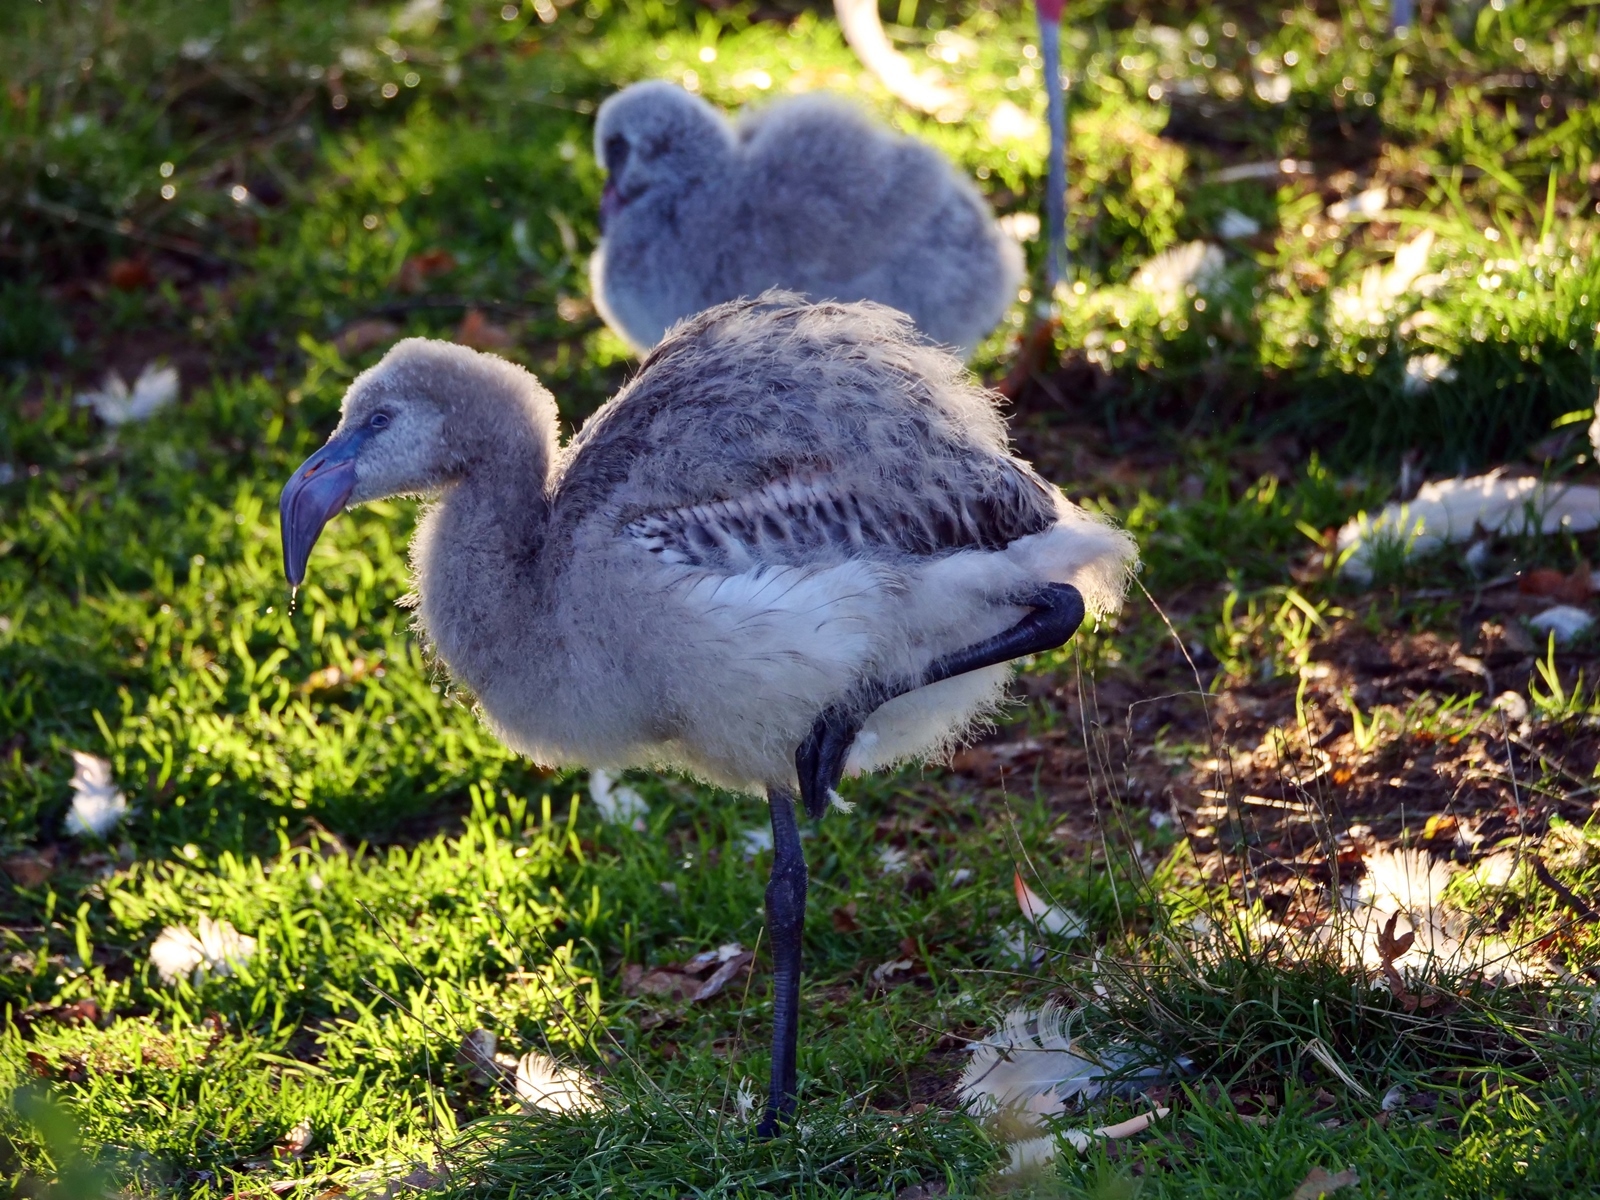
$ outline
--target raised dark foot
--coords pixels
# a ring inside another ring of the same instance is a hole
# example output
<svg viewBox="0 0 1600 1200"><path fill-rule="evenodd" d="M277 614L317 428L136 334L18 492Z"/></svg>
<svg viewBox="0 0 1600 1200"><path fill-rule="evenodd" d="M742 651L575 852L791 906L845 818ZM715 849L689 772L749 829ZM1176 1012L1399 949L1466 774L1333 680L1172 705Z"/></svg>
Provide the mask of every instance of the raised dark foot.
<svg viewBox="0 0 1600 1200"><path fill-rule="evenodd" d="M817 819L823 815L842 778L846 759L867 716L894 695L880 685L870 684L850 703L831 706L818 717L810 733L796 752L796 765L804 808L810 818Z"/></svg>

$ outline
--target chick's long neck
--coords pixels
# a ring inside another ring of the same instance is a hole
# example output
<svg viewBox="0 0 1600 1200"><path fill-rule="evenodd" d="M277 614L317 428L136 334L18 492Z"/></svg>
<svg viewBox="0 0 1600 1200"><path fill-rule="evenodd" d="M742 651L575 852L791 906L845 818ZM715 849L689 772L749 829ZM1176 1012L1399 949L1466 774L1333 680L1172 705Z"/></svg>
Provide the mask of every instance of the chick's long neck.
<svg viewBox="0 0 1600 1200"><path fill-rule="evenodd" d="M454 675L483 699L493 680L527 669L525 642L543 607L542 561L551 510L546 494L554 431L540 430L527 406L508 405L462 446L467 466L425 516L416 536L413 556L421 622L429 638Z"/></svg>

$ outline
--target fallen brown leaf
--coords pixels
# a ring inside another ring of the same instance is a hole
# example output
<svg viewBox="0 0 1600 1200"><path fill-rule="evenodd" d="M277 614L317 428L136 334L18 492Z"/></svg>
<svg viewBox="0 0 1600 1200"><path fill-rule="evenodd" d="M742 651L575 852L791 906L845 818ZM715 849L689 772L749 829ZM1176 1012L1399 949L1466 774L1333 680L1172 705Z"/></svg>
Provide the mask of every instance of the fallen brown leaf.
<svg viewBox="0 0 1600 1200"><path fill-rule="evenodd" d="M57 857L56 847L50 847L42 851L28 850L0 861L0 865L16 886L26 888L38 887L49 879L53 872Z"/></svg>
<svg viewBox="0 0 1600 1200"><path fill-rule="evenodd" d="M504 1075L496 1059L498 1040L495 1034L487 1029L476 1028L464 1035L458 1050L458 1059L476 1081L485 1086L495 1086L503 1081Z"/></svg>
<svg viewBox="0 0 1600 1200"><path fill-rule="evenodd" d="M1377 947L1380 959L1388 967L1410 950L1415 941L1415 931L1409 931L1397 939L1394 934L1399 915L1395 913L1390 915L1386 924L1377 936Z"/></svg>
<svg viewBox="0 0 1600 1200"><path fill-rule="evenodd" d="M737 973L754 961L754 955L736 943L730 943L713 950L702 952L683 962L662 965L648 970L640 964L627 964L621 969L620 978L625 994L634 997L645 995L681 1000L705 1000L717 995Z"/></svg>
<svg viewBox="0 0 1600 1200"><path fill-rule="evenodd" d="M1321 1167L1312 1167L1292 1195L1291 1200L1319 1200L1344 1188L1354 1186L1361 1180L1358 1173L1353 1167L1332 1175Z"/></svg>
<svg viewBox="0 0 1600 1200"><path fill-rule="evenodd" d="M1015 400L1026 383L1036 374L1043 370L1054 352L1054 339L1058 326L1053 319L1038 322L1023 338L1013 366L1003 380L994 389L1009 400Z"/></svg>
<svg viewBox="0 0 1600 1200"><path fill-rule="evenodd" d="M857 933L861 927L857 919L858 909L857 903L853 900L845 905L833 908L831 914L831 922L835 931L844 934Z"/></svg>
<svg viewBox="0 0 1600 1200"><path fill-rule="evenodd" d="M495 351L507 349L515 344L515 339L508 330L489 321L479 309L468 309L457 329L454 339L459 344L481 351Z"/></svg>
<svg viewBox="0 0 1600 1200"><path fill-rule="evenodd" d="M640 967L636 976L632 975L632 969L625 971L623 982L625 994L633 997L650 996L675 1000L691 999L701 987L701 981L683 972L666 968L657 968L646 972Z"/></svg>
<svg viewBox="0 0 1600 1200"><path fill-rule="evenodd" d="M365 318L351 323L334 338L334 347L345 357L357 356L377 347L391 343L399 337L400 327L393 322L379 318Z"/></svg>
<svg viewBox="0 0 1600 1200"><path fill-rule="evenodd" d="M1518 579L1518 589L1522 594L1548 597L1572 604L1583 604L1594 592L1590 569L1582 563L1569 576L1551 568L1538 568L1523 573Z"/></svg>
<svg viewBox="0 0 1600 1200"><path fill-rule="evenodd" d="M58 1022L70 1025L97 1024L101 1016L101 1011L95 999L86 997L77 1001L57 1007L52 1014Z"/></svg>
<svg viewBox="0 0 1600 1200"><path fill-rule="evenodd" d="M1376 943L1386 983L1395 999L1407 1013L1412 1013L1425 1004L1422 998L1411 992L1406 986L1403 978L1393 964L1409 950L1415 941L1415 932L1409 931L1400 938L1393 936L1399 913L1392 914L1384 928L1379 931Z"/></svg>
<svg viewBox="0 0 1600 1200"><path fill-rule="evenodd" d="M453 271L458 264L450 252L441 248L434 248L409 257L402 265L398 274L397 285L402 292L414 293L422 290L429 278Z"/></svg>
<svg viewBox="0 0 1600 1200"><path fill-rule="evenodd" d="M35 1051L28 1051L26 1057L29 1068L37 1077L48 1079L56 1079L71 1083L81 1083L87 1081L88 1071L83 1059L68 1055L64 1055L59 1062L53 1062L42 1053Z"/></svg>
<svg viewBox="0 0 1600 1200"><path fill-rule="evenodd" d="M153 286L156 280L148 260L142 257L114 259L108 267L107 280L115 289L129 292L143 290Z"/></svg>
<svg viewBox="0 0 1600 1200"><path fill-rule="evenodd" d="M698 989L693 996L694 1002L703 1002L717 995L736 974L750 965L754 960L754 954L749 951L742 951L720 964L715 971Z"/></svg>
<svg viewBox="0 0 1600 1200"><path fill-rule="evenodd" d="M1454 841L1459 831L1459 820L1456 815L1448 813L1439 813L1428 817L1423 830L1422 837L1425 842L1437 840Z"/></svg>

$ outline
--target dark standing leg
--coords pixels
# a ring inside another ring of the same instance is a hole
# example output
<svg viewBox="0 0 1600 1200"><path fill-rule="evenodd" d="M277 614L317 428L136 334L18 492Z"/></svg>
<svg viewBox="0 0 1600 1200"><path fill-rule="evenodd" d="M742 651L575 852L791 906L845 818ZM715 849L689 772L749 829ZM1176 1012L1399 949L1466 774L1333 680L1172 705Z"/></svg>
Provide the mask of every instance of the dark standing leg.
<svg viewBox="0 0 1600 1200"><path fill-rule="evenodd" d="M844 763L859 729L871 712L889 700L925 685L1065 645L1079 627L1086 612L1080 592L1069 584L1051 583L1042 586L1036 593L1017 599L1018 604L1033 610L1009 630L934 662L920 678L893 684L873 682L850 704L825 710L796 755L803 799L809 814L818 818L826 807L829 794L842 778Z"/></svg>
<svg viewBox="0 0 1600 1200"><path fill-rule="evenodd" d="M773 1137L778 1131L778 1121L793 1116L796 1103L796 1065L798 1012L802 958L802 942L808 877L791 795L785 790L771 789L768 796L772 823L774 859L766 896L766 916L774 963L774 1023L769 1101L758 1129L758 1137Z"/></svg>
<svg viewBox="0 0 1600 1200"><path fill-rule="evenodd" d="M842 776L844 761L865 717L888 700L924 685L1064 645L1081 624L1085 608L1078 590L1066 584L1048 584L1016 602L1032 611L1008 631L938 660L920 678L895 684L870 683L852 704L825 710L797 751L796 764L804 806L811 816L820 817ZM774 1025L771 1084L767 1109L758 1127L759 1137L775 1136L779 1120L791 1117L795 1109L797 1024L807 872L795 818L792 795L774 788L768 794L774 838L774 863L766 894L767 924L772 942L775 971Z"/></svg>

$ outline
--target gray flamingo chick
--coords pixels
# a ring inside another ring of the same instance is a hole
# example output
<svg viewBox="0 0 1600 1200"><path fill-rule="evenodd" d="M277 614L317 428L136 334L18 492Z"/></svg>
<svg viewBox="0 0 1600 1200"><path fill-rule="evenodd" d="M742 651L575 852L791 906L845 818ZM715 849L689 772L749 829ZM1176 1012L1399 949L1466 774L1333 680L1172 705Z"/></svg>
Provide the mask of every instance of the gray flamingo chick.
<svg viewBox="0 0 1600 1200"><path fill-rule="evenodd" d="M595 134L596 155L608 173L600 208L602 240L591 262L592 290L601 315L635 349L653 347L673 323L716 304L780 287L820 300L872 300L906 312L929 338L967 354L999 321L1015 297L1023 274L1022 251L997 225L979 191L933 148L878 125L845 100L818 94L782 100L731 121L706 101L662 80L633 84L600 105Z"/></svg>
<svg viewBox="0 0 1600 1200"><path fill-rule="evenodd" d="M776 974L771 1095L761 1129L768 1134L794 1109L796 1029L807 874L792 801L796 790L810 815L821 816L842 776L937 752L1000 702L1011 659L1063 645L1088 610L1107 611L1119 602L1135 558L1130 537L1072 504L1008 451L1001 416L952 355L917 336L903 315L870 303L808 305L789 293L719 305L678 326L644 362L638 375L562 448L553 398L530 373L501 359L446 343L406 339L351 385L331 439L293 474L280 498L286 575L298 586L321 528L346 505L407 493L431 498L412 545L418 626L506 744L544 764L672 768L738 791L767 794L775 846L766 906Z"/></svg>

